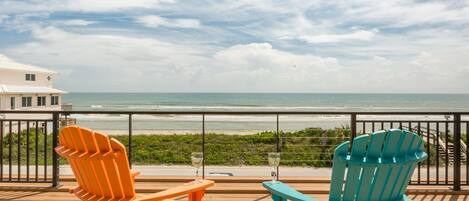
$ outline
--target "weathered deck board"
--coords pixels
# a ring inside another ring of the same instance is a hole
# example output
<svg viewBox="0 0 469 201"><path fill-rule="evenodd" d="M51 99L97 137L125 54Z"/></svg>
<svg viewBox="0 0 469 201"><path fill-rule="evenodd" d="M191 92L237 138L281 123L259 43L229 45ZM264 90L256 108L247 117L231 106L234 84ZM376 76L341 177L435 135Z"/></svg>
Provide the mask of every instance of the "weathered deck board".
<svg viewBox="0 0 469 201"><path fill-rule="evenodd" d="M32 201L75 201L79 200L72 195L68 193L64 192L40 192L8 191L0 191L0 200ZM267 201L271 200L268 194L207 194L204 200L209 201ZM469 195L411 195L410 197L415 201L424 201L428 200L437 201L461 201L469 199ZM325 201L329 198L327 194L314 194L309 196L317 198L321 201ZM184 196L176 200L188 200Z"/></svg>
<svg viewBox="0 0 469 201"><path fill-rule="evenodd" d="M269 177L218 177L212 178L217 182L215 186L209 189L204 200L211 201L235 201L245 200L248 201L265 201L270 200L269 194L260 184L261 181L269 180ZM0 200L15 200L30 201L34 200L67 201L77 200L75 197L67 192L69 188L75 185L75 180L71 177L62 177L61 183L61 187L57 189L48 187L51 184L29 184L7 183L0 183ZM451 191L448 186L420 186L410 185L408 191L409 196L417 201L422 200L431 200L435 201L444 200L469 200L469 187L463 187L463 191L457 192ZM293 178L284 177L283 181L303 192L308 194L320 200L327 200L328 196L329 184L326 178ZM136 184L136 189L140 196L150 193L159 191L179 185L192 179L191 177L139 177ZM184 196L178 200L187 200Z"/></svg>

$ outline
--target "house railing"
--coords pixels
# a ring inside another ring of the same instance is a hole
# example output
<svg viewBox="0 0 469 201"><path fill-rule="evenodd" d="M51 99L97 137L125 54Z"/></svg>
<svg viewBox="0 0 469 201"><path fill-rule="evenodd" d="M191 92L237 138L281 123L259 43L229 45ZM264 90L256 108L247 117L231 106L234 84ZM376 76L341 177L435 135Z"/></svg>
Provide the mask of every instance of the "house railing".
<svg viewBox="0 0 469 201"><path fill-rule="evenodd" d="M0 119L0 182L51 183L55 188L59 183L59 157L52 149L58 145L58 136L61 117L66 117L72 115L122 115L127 116L128 129L127 142L130 166L134 162L133 157L134 115L195 115L200 116L201 131L200 135L202 152L206 153L208 144L206 140L206 117L225 115L235 116L252 115L272 116L275 120L275 140L273 151L282 152L282 145L287 137L281 135L282 131L280 117L284 116L305 115L336 115L347 116L349 120L350 140L357 136L378 130L396 128L412 130L424 138L429 159L420 163L416 170L417 178L411 181L412 185L449 185L455 190L460 190L462 185L469 185L469 150L467 146L462 147L461 142L468 144L469 134L469 121L461 118L469 116L469 112L319 112L297 111L0 111L0 115L5 117ZM206 175L205 159L202 166L202 176ZM449 117L451 118L428 118L429 116ZM420 118L404 119L411 116L417 116ZM11 115L18 115L19 117L10 118ZM277 175L281 175L281 170Z"/></svg>

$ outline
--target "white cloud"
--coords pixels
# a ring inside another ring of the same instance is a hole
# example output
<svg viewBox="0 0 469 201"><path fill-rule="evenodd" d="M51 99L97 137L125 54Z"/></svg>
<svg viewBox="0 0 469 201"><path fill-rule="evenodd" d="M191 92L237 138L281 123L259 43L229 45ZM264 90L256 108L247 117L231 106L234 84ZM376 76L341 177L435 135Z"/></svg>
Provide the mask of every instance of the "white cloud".
<svg viewBox="0 0 469 201"><path fill-rule="evenodd" d="M375 64L383 66L385 65L389 65L393 63L388 59L384 57L380 56L376 56L376 55L372 57L372 58L375 63Z"/></svg>
<svg viewBox="0 0 469 201"><path fill-rule="evenodd" d="M162 2L166 2L168 1L154 0L118 0L106 1L86 0L69 0L66 5L67 8L71 10L88 11L94 12L107 11L113 11L126 9L139 8L153 8L158 6Z"/></svg>
<svg viewBox="0 0 469 201"><path fill-rule="evenodd" d="M229 90L236 91L263 89L268 91L272 87L282 90L304 90L304 86L314 83L311 87L316 89L324 84L319 81L325 74L336 72L340 66L335 58L323 58L308 54L304 55L290 53L276 49L267 43L256 43L241 45L235 45L206 56L200 56L206 53L201 46L189 47L148 38L107 35L76 34L64 31L54 27L38 28L33 31L34 36L37 40L6 50L10 56L21 61L43 66L58 70L61 74L58 80L58 85L68 90L74 90L97 91L117 89L123 91L219 91Z"/></svg>
<svg viewBox="0 0 469 201"><path fill-rule="evenodd" d="M145 16L141 16L136 18L138 22L148 27L156 28L160 26L172 27L179 28L194 28L192 29L200 28L201 24L199 20L193 19L187 19L183 18L179 19L174 19L164 18L159 16L153 15L149 15Z"/></svg>
<svg viewBox="0 0 469 201"><path fill-rule="evenodd" d="M317 68L329 69L338 66L338 61L333 58L323 58L307 54L305 55L300 55L287 52L276 49L274 49L270 43L251 43L251 44L239 45L235 45L218 52L214 56L215 60L221 63L225 63L229 66L238 70L243 69L247 70L265 68L272 69L277 68L281 69L298 68L310 69Z"/></svg>
<svg viewBox="0 0 469 201"><path fill-rule="evenodd" d="M418 54L415 59L411 61L411 64L418 66L427 66L438 62L439 61L435 58L429 53L425 51L423 51Z"/></svg>
<svg viewBox="0 0 469 201"><path fill-rule="evenodd" d="M463 20L469 20L469 4L463 1L459 2L445 1L404 1L400 0L388 1L380 1L378 2L370 0L366 0L342 5L346 8L345 13L349 18L351 20L363 20L369 22L384 23L388 26L408 26L422 24L434 24L444 22L455 22Z"/></svg>
<svg viewBox="0 0 469 201"><path fill-rule="evenodd" d="M54 69L60 67L60 72L65 71L64 76L60 78L65 80L62 84L67 88L77 89L78 88L92 90L100 85L104 87L114 88L113 85L127 89L130 87L138 87L139 83L135 82L137 80L144 82L152 82L154 77L169 75L173 66L190 66L193 64L198 63L199 57L195 56L199 51L186 47L164 42L152 38L129 37L114 35L80 34L72 33L54 27L38 28L33 30L33 35L37 41L26 43L6 51L10 55L23 60L33 62L40 65ZM91 83L81 83L81 79L92 79ZM138 76L149 76L143 79ZM70 73L69 78L66 72Z"/></svg>
<svg viewBox="0 0 469 201"><path fill-rule="evenodd" d="M335 91L378 92L388 89L394 92L465 92L469 83L468 75L469 13L469 3L464 1L415 1L395 0L375 2L370 0L350 1L330 1L322 0L302 1L296 0L274 1L270 0L248 1L205 1L202 7L200 1L171 1L143 0L127 1L119 0L115 2L84 0L36 0L20 1L2 0L0 4L0 13L10 18L4 18L1 27L2 34L21 33L23 38L0 48L2 52L20 61L52 68L62 73L58 84L72 90L179 91L286 91L331 92ZM182 28L181 30L167 29L149 30L134 24L136 22L148 27ZM63 15L77 20L70 21L59 18ZM410 75L418 75L418 79L410 79ZM82 79L92 80L83 84Z"/></svg>
<svg viewBox="0 0 469 201"><path fill-rule="evenodd" d="M79 19L75 19L73 20L62 20L54 21L53 24L57 25L74 26L85 26L97 23L96 21L83 20Z"/></svg>
<svg viewBox="0 0 469 201"><path fill-rule="evenodd" d="M266 91L271 90L286 91L291 90L296 91L313 90L318 90L327 82L323 82L323 78L328 74L333 74L339 71L340 67L338 60L334 58L324 58L308 54L295 54L273 48L271 44L267 43L250 43L252 44L235 45L224 50L217 52L214 56L214 71L218 73L206 79L214 81L223 89L239 91L245 90L254 91L258 89Z"/></svg>
<svg viewBox="0 0 469 201"><path fill-rule="evenodd" d="M325 34L309 36L304 35L299 38L309 43L331 43L347 41L352 41L356 40L363 41L368 41L372 39L375 35L375 33L370 31L360 30L359 30L349 34Z"/></svg>
<svg viewBox="0 0 469 201"><path fill-rule="evenodd" d="M124 36L105 34L80 34L69 32L53 27L35 27L32 31L35 41L4 49L4 53L20 62L29 63L50 68L61 73L56 85L70 91L220 91L229 91L338 92L382 92L384 88L392 92L409 92L416 91L425 92L444 91L450 87L449 93L463 90L467 82L459 78L460 74L468 71L464 61L469 55L463 51L448 49L440 49L429 52L423 52L411 58L401 58L392 61L384 56L371 56L364 60L340 60L330 57L322 57L306 53L293 53L273 47L271 43L252 43L235 45L214 51L204 44L187 45L165 42L157 39L138 36ZM409 79L409 75L422 75L417 79ZM447 71L449 65L453 70Z"/></svg>
<svg viewBox="0 0 469 201"><path fill-rule="evenodd" d="M85 0L63 0L59 1L55 0L32 0L28 1L6 0L2 0L0 3L0 13L13 13L36 12L45 12L68 11L95 12L109 12L125 10L132 9L147 9L156 8L165 3L174 3L174 0L117 0L107 1Z"/></svg>

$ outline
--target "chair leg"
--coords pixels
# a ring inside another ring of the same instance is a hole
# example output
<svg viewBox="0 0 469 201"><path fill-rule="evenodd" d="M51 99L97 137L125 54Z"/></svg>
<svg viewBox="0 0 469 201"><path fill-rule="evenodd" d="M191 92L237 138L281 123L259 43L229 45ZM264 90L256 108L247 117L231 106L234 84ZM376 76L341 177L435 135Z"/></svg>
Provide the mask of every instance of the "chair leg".
<svg viewBox="0 0 469 201"><path fill-rule="evenodd" d="M274 194L272 194L272 197L273 201L287 201L287 199L286 199Z"/></svg>
<svg viewBox="0 0 469 201"><path fill-rule="evenodd" d="M188 201L202 201L202 199L204 195L204 190L199 190L201 191L197 191L189 194Z"/></svg>

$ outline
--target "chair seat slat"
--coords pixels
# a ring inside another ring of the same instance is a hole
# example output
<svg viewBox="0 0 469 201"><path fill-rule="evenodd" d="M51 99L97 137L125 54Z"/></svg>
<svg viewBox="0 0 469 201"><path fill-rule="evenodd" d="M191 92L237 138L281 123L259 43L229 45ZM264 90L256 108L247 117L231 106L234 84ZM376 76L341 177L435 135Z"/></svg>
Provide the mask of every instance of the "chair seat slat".
<svg viewBox="0 0 469 201"><path fill-rule="evenodd" d="M369 196L371 190L371 186L376 168L376 166L372 165L368 166L364 166L363 163L359 164L363 169L359 184L357 191L356 200L366 200ZM361 161L365 163L376 163L380 161L381 149L385 140L385 135L371 135L369 144L366 151L366 155Z"/></svg>
<svg viewBox="0 0 469 201"><path fill-rule="evenodd" d="M355 198L356 193L358 189L359 185L360 178L362 170L362 166L359 165L361 164L348 164L347 176L346 177L343 195L341 200L348 201L353 201ZM358 137L353 141L353 144L351 152L351 156L346 157L348 158L355 159L360 159L362 160L366 153L367 145L369 141L369 136L367 135L363 135Z"/></svg>

